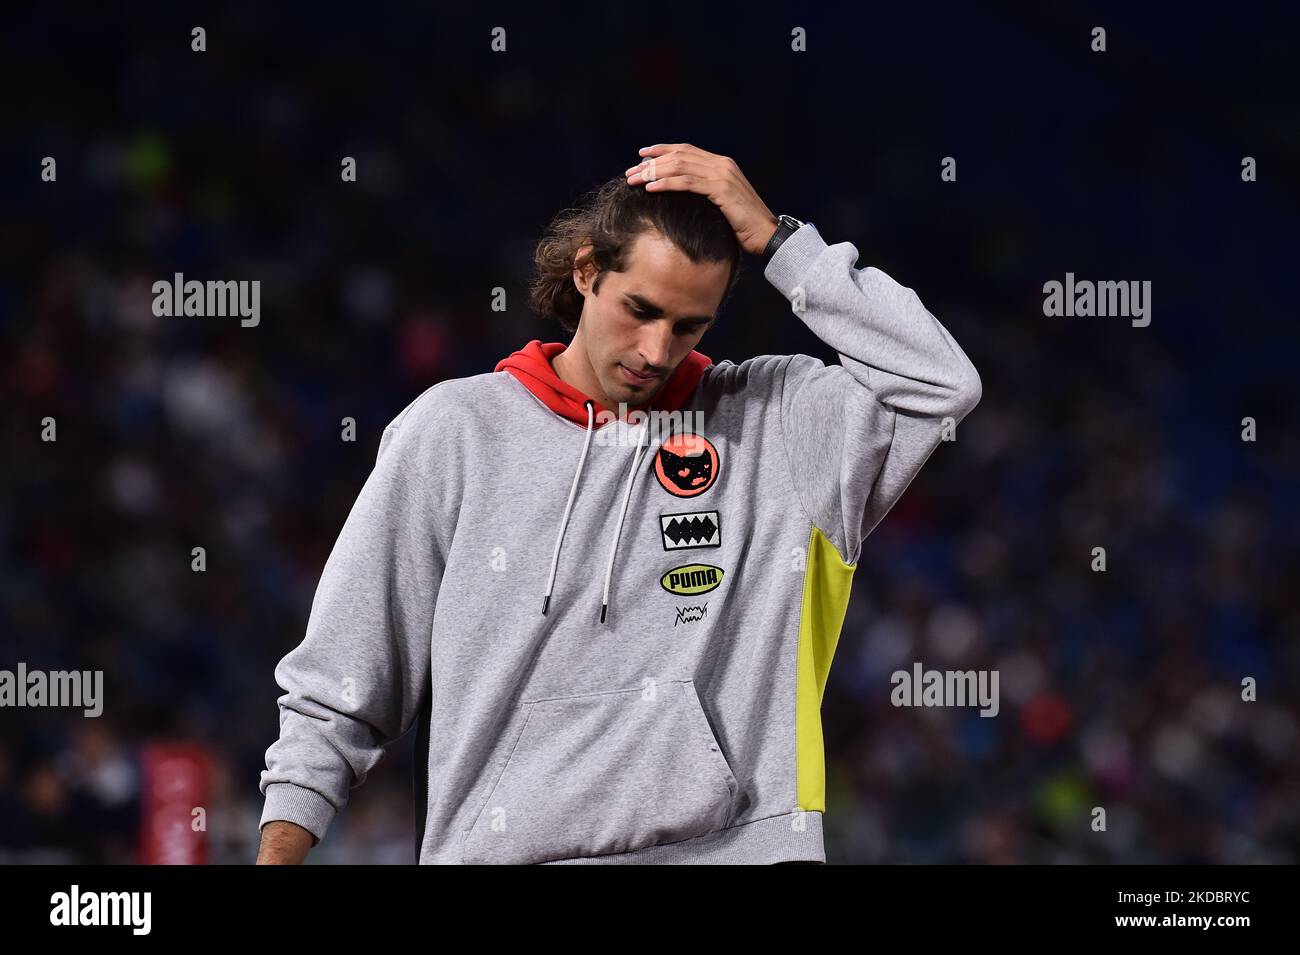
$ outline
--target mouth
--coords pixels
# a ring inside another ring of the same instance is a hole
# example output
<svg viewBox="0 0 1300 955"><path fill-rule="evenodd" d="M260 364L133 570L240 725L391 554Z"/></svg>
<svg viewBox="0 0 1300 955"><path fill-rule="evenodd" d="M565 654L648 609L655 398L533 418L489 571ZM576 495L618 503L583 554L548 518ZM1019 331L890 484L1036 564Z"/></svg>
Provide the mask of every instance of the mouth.
<svg viewBox="0 0 1300 955"><path fill-rule="evenodd" d="M656 381L661 377L658 373L647 374L638 374L620 363L619 368L627 382L634 385L642 386L650 384Z"/></svg>

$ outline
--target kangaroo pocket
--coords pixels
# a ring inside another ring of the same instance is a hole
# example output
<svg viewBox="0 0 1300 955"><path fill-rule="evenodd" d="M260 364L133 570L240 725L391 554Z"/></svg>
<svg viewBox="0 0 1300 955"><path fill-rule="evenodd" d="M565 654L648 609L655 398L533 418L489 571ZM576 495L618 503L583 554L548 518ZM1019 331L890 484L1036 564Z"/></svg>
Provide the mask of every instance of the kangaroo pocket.
<svg viewBox="0 0 1300 955"><path fill-rule="evenodd" d="M645 687L523 702L523 723L500 775L463 840L462 857L465 863L528 864L568 858L618 853L687 839L725 828L731 821L738 785L704 714L692 680L660 682Z"/></svg>

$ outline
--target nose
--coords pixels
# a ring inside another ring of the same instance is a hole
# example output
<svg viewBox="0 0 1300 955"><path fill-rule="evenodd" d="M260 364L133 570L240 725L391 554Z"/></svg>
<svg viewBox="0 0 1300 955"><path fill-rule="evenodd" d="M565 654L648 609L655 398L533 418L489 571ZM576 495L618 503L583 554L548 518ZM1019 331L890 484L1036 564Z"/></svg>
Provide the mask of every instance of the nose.
<svg viewBox="0 0 1300 955"><path fill-rule="evenodd" d="M652 322L644 331L638 342L638 347L640 355L647 365L657 369L665 369L669 362L672 339L672 322L665 319L660 322Z"/></svg>

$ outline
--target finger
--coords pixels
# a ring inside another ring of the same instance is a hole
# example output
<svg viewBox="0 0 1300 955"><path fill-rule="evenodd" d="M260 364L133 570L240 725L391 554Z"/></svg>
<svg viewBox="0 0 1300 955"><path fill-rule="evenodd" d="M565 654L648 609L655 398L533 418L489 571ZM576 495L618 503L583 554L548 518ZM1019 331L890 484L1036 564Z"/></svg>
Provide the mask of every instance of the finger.
<svg viewBox="0 0 1300 955"><path fill-rule="evenodd" d="M659 156L676 151L706 156L713 155L689 143L674 143L670 144L658 144L651 146L642 147L638 150L638 154L644 157Z"/></svg>
<svg viewBox="0 0 1300 955"><path fill-rule="evenodd" d="M709 191L706 185L697 177L693 175L678 175L655 180L647 183L645 187L648 191L689 191L707 195Z"/></svg>
<svg viewBox="0 0 1300 955"><path fill-rule="evenodd" d="M671 158L677 158L684 155L678 144L661 144L650 147L644 147L639 151L642 156L640 162L625 171L625 175L629 175L638 168L658 163L659 174L664 175L664 163Z"/></svg>
<svg viewBox="0 0 1300 955"><path fill-rule="evenodd" d="M650 157L626 169L624 174L630 184L652 181L667 172L668 158L664 157L661 164L660 157Z"/></svg>
<svg viewBox="0 0 1300 955"><path fill-rule="evenodd" d="M661 157L651 157L625 170L625 176L630 184L652 181L674 175L691 174L703 179L708 178L720 178L725 171L722 167L678 154Z"/></svg>

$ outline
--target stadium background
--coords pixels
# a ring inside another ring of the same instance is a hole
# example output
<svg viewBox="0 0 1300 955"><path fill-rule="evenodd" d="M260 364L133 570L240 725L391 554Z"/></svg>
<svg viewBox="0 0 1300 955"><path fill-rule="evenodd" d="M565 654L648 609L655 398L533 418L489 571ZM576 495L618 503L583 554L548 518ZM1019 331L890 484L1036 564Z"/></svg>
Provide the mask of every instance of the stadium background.
<svg viewBox="0 0 1300 955"><path fill-rule="evenodd" d="M687 141L734 157L769 207L806 219L919 293L981 371L984 399L867 542L825 699L830 862L1295 862L1300 844L1300 592L1295 297L1300 156L1294 22L1259 10L1200 19L1113 7L1086 14L997 5L965 12L908 6L814 10L804 5L529 7L433 12L414 4L269 9L253 2L190 10L141 2L124 11L54 1L6 23L0 291L0 667L105 670L105 712L98 720L59 710L0 710L0 862L157 859L159 836L145 825L161 747L187 747L208 763L206 860L245 863L255 855L262 756L278 730L273 664L300 640L322 564L371 465L383 425L434 381L482 372L530 338L563 339L525 308L531 248L549 216L658 141ZM411 735L396 743L310 861L412 862ZM716 360L800 351L835 360L796 320L750 258L739 289L700 348ZM892 708L888 674L911 665L1000 670L1002 714ZM262 321L152 317L150 283L180 270L188 277L262 280ZM1044 318L1042 283L1069 273L1093 280L1152 280L1153 320L1146 329L1119 318ZM807 27L809 53L789 52L789 30ZM357 157L359 182L339 182L341 157ZM1108 832L1089 829L1091 806L1108 807ZM207 53L190 52L190 27L207 28ZM1108 52L1089 52L1094 25L1108 28ZM489 31L507 27L508 53L491 53ZM942 156L957 158L958 182L939 181ZM43 156L58 159L57 183L38 180ZM190 572L190 549L207 548L207 573ZM1108 572L1090 571L1092 547L1107 547ZM1240 701L1242 677L1258 679L1258 702ZM1240 181L1245 155L1258 160L1259 182ZM58 442L39 440L44 416L57 418ZM488 309L493 287L507 289L508 312ZM357 419L358 441L340 441L342 417ZM1241 441L1242 417L1258 421L1258 441Z"/></svg>

